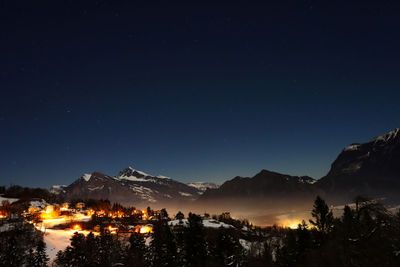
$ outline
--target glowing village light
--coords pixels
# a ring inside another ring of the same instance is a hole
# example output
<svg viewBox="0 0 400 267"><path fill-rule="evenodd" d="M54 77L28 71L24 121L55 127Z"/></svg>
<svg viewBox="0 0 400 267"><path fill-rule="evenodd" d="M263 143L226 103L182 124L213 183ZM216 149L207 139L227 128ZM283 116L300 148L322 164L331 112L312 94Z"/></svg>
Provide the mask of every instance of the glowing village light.
<svg viewBox="0 0 400 267"><path fill-rule="evenodd" d="M295 222L291 223L288 227L291 229L297 229L299 224L301 223L299 222Z"/></svg>
<svg viewBox="0 0 400 267"><path fill-rule="evenodd" d="M152 231L152 227L145 225L147 226L144 226L140 228L140 232L141 234L152 233L153 229Z"/></svg>
<svg viewBox="0 0 400 267"><path fill-rule="evenodd" d="M107 228L110 233L116 233L118 229L117 227L112 227L110 224Z"/></svg>
<svg viewBox="0 0 400 267"><path fill-rule="evenodd" d="M81 231L82 229L80 225L79 224L75 224L72 229L77 231Z"/></svg>
<svg viewBox="0 0 400 267"><path fill-rule="evenodd" d="M299 224L301 224L301 221L297 219L292 219L294 220L290 220L280 221L282 222L278 225L282 225L280 226L288 228L293 229L297 229Z"/></svg>

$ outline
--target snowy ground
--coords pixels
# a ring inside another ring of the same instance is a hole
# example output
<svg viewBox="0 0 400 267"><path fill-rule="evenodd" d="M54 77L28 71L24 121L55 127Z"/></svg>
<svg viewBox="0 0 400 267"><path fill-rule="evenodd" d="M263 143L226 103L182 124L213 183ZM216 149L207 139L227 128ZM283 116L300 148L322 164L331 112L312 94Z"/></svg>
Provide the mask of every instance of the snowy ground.
<svg viewBox="0 0 400 267"><path fill-rule="evenodd" d="M213 219L208 219L210 220L203 220L203 223L204 227L209 228L221 228L219 227L228 228L234 228L233 226ZM179 225L188 226L188 221L187 219L184 219L180 220L173 220L168 222L168 223L170 226L174 226Z"/></svg>
<svg viewBox="0 0 400 267"><path fill-rule="evenodd" d="M63 229L65 230L49 229L45 228L50 227L60 224L73 221L78 222L86 221L90 220L90 216L86 216L82 214L75 214L75 216L66 220L65 218L60 218L56 219L46 220L41 224L37 225L37 229L44 232L44 240L46 244L46 250L51 262L56 258L56 255L59 250L63 250L70 244L70 240L74 233L77 232L76 230L71 230ZM89 231L78 231L78 232L86 235L90 233Z"/></svg>
<svg viewBox="0 0 400 267"><path fill-rule="evenodd" d="M14 198L5 198L1 196L0 197L0 205L2 201L5 200L9 201L11 203L18 201L20 199Z"/></svg>
<svg viewBox="0 0 400 267"><path fill-rule="evenodd" d="M46 250L51 262L56 258L56 255L59 250L63 250L70 244L70 240L73 235L73 234L78 231L72 230L63 230L47 229L44 233L44 240L46 244ZM86 235L90 233L89 231L79 231L79 233L82 233Z"/></svg>
<svg viewBox="0 0 400 267"><path fill-rule="evenodd" d="M37 228L42 231L46 228L51 228L57 225L68 223L79 222L86 222L90 220L91 218L91 216L87 216L83 214L77 213L79 214L74 214L73 216L67 217L62 217L54 219L47 219L43 220L43 222L38 225Z"/></svg>

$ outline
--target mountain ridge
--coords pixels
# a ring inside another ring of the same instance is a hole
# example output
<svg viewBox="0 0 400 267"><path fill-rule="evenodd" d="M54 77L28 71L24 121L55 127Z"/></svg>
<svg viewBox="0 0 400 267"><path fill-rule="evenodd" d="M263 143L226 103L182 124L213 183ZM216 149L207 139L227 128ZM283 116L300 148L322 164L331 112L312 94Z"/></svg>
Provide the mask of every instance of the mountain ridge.
<svg viewBox="0 0 400 267"><path fill-rule="evenodd" d="M98 172L84 175L68 186L56 186L51 190L64 195L68 198L75 197L87 198L92 197L98 197L124 200L128 199L133 201L154 203L171 200L216 200L226 198L260 198L264 197L277 198L284 196L288 200L292 199L315 197L316 193L331 198L349 199L361 194L375 197L388 195L392 196L400 193L400 127L376 137L365 143L352 143L344 148L331 165L329 172L323 178L315 179L308 176L293 176L263 169L252 177L242 177L238 176L226 181L221 186L211 183L204 182L190 183L186 184L165 176L153 176L130 167L123 169L114 177L108 176Z"/></svg>
<svg viewBox="0 0 400 267"><path fill-rule="evenodd" d="M194 200L202 191L168 177L162 176L153 176L141 171L136 170L131 167L127 167L119 172L116 176L112 177L96 171L91 174L85 174L67 186L53 186L51 190L60 194L67 199L77 198L82 199L97 198L108 199L111 201L125 203L155 203L172 200L176 201L181 200Z"/></svg>

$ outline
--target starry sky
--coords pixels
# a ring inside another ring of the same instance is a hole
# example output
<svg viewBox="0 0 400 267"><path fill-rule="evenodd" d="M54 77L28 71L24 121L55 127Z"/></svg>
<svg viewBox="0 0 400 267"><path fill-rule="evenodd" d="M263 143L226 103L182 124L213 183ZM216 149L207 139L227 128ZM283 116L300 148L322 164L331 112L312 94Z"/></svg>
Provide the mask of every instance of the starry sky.
<svg viewBox="0 0 400 267"><path fill-rule="evenodd" d="M400 126L400 48L399 19L400 5L394 1L200 1L42 1L0 1L0 184L48 187L54 184L69 184L83 174L97 170L113 176L128 166L156 175L163 174L184 182L197 181L212 181L220 183L237 175L251 176L264 169L295 175L309 175L318 179L328 172L330 165L344 147L354 142L363 142Z"/></svg>

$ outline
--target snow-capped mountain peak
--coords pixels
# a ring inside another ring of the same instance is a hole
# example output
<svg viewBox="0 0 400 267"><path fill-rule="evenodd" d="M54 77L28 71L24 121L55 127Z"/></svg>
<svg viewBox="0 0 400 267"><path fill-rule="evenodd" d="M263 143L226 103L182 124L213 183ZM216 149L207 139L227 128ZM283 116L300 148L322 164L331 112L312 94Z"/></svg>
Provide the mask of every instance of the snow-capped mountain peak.
<svg viewBox="0 0 400 267"><path fill-rule="evenodd" d="M121 171L120 171L118 176L120 177L124 176L125 177L129 177L133 176L139 178L150 176L152 176L146 173L135 169L129 166Z"/></svg>
<svg viewBox="0 0 400 267"><path fill-rule="evenodd" d="M114 179L118 180L122 180L140 182L146 182L152 179L154 177L146 173L135 169L131 167L128 167L119 172L119 173Z"/></svg>
<svg viewBox="0 0 400 267"><path fill-rule="evenodd" d="M171 180L171 178L163 175L153 176L144 172L135 169L131 167L128 167L119 172L119 174L113 179L120 180L140 182L163 182L158 180Z"/></svg>
<svg viewBox="0 0 400 267"><path fill-rule="evenodd" d="M91 198L98 199L106 199L123 203L129 202L136 203L150 203L181 200L194 200L201 190L192 187L165 176L153 176L130 167L128 167L119 172L117 176L111 177L95 171L92 175L84 175L70 185L65 188L62 192L66 199L80 198L85 199Z"/></svg>
<svg viewBox="0 0 400 267"><path fill-rule="evenodd" d="M91 174L83 174L81 178L85 180L87 182L90 180L91 176Z"/></svg>

